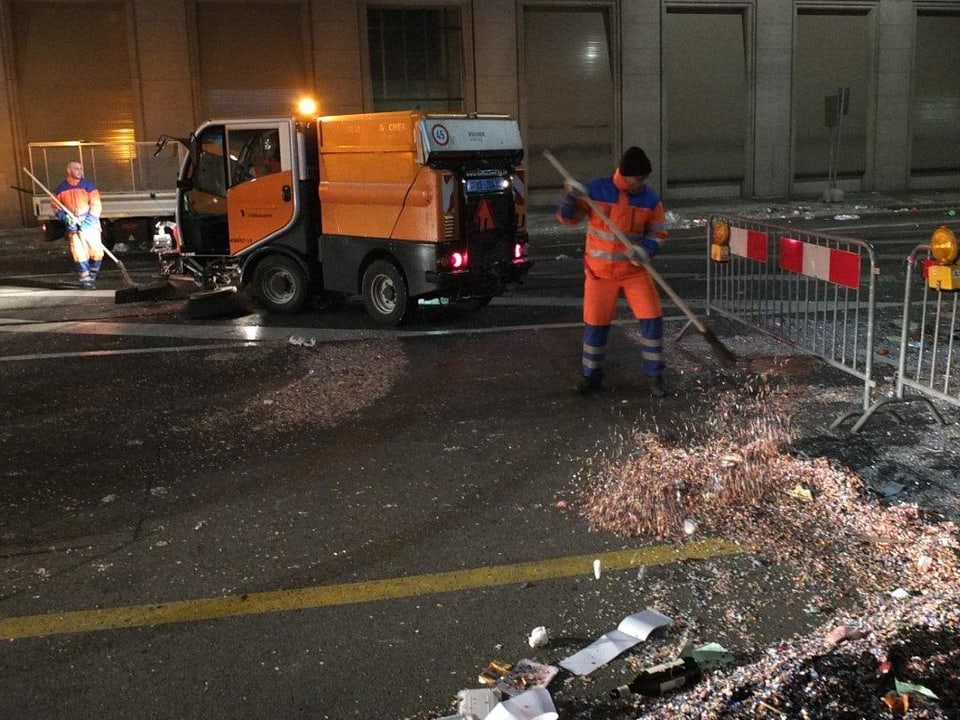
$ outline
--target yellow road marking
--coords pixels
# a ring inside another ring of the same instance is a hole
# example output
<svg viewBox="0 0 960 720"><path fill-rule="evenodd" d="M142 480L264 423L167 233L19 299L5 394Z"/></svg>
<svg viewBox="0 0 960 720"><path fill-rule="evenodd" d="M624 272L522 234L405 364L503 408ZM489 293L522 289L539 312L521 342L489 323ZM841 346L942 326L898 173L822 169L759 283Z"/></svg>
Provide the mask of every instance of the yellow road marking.
<svg viewBox="0 0 960 720"><path fill-rule="evenodd" d="M236 616L318 608L322 607L400 598L592 574L594 560L599 559L603 570L621 570L644 565L659 565L686 559L703 559L738 554L743 551L741 547L720 538L676 545L660 545L610 552L597 555L584 555L513 564L329 586L322 586L131 606L8 618L0 621L0 639L7 640L215 619Z"/></svg>

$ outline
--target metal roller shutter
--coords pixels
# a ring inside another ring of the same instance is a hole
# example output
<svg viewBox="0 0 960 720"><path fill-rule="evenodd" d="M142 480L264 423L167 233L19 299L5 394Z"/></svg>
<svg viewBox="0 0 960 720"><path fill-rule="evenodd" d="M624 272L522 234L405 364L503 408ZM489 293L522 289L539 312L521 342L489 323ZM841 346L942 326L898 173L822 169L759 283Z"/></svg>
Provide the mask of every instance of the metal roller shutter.
<svg viewBox="0 0 960 720"><path fill-rule="evenodd" d="M574 176L584 179L610 174L616 163L614 148L614 77L611 56L609 11L605 8L551 8L525 7L523 16L525 69L524 88L527 98L525 137L528 150L526 160L530 188L557 188L563 180L541 155L544 148L552 149Z"/></svg>
<svg viewBox="0 0 960 720"><path fill-rule="evenodd" d="M126 11L123 3L105 2L63 3L59 2L13 2L11 6L14 61L25 143L70 140L94 142L133 141L135 132Z"/></svg>
<svg viewBox="0 0 960 720"><path fill-rule="evenodd" d="M200 2L196 8L202 118L275 116L294 114L298 97L311 91L306 80L302 9L301 4Z"/></svg>

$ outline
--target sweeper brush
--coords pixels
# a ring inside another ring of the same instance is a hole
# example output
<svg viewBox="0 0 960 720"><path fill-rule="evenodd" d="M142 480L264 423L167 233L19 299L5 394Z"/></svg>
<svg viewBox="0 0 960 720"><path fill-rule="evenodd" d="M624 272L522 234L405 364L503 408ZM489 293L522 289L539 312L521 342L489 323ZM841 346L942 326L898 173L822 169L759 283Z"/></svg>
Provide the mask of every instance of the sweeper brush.
<svg viewBox="0 0 960 720"><path fill-rule="evenodd" d="M177 300L187 298L198 289L196 285L190 278L189 284L172 282L168 280L160 280L144 284L136 284L132 286L120 288L115 291L115 304L123 304L152 301Z"/></svg>

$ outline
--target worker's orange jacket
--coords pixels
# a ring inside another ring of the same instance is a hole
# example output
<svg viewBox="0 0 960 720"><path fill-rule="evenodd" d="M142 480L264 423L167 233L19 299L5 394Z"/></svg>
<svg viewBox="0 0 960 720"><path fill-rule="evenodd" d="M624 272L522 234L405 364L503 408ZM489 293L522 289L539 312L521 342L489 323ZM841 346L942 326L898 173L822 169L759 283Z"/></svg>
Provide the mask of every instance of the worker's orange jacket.
<svg viewBox="0 0 960 720"><path fill-rule="evenodd" d="M84 177L78 180L71 178L67 178L58 185L53 192L59 204L81 220L88 215L99 218L102 211L102 204L99 190L91 181Z"/></svg>
<svg viewBox="0 0 960 720"><path fill-rule="evenodd" d="M642 246L652 258L669 236L665 229L665 212L658 194L647 185L638 194L632 195L625 190L625 184L617 169L613 177L597 178L586 185L587 194L596 206L633 242ZM588 271L600 278L623 279L635 274L648 275L644 267L632 264L623 246L606 222L583 201L568 195L558 212L558 218L563 224L574 225L587 216L588 222L584 255L584 263Z"/></svg>

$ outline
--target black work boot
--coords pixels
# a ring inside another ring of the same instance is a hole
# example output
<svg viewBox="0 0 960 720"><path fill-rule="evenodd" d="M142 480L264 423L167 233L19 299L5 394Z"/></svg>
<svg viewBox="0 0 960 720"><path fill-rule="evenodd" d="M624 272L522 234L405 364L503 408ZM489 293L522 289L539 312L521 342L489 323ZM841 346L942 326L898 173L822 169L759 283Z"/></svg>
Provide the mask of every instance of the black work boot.
<svg viewBox="0 0 960 720"><path fill-rule="evenodd" d="M591 376L581 376L576 386L576 391L582 395L586 395L603 391L605 389L602 384L602 376L596 375Z"/></svg>
<svg viewBox="0 0 960 720"><path fill-rule="evenodd" d="M664 398L667 394L663 378L660 374L656 376L648 376L647 381L648 387L652 396L659 398Z"/></svg>

